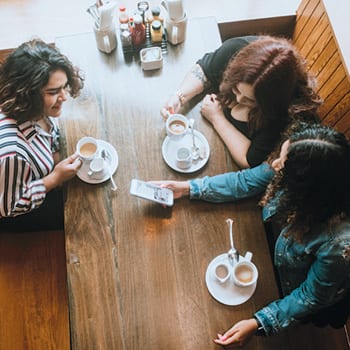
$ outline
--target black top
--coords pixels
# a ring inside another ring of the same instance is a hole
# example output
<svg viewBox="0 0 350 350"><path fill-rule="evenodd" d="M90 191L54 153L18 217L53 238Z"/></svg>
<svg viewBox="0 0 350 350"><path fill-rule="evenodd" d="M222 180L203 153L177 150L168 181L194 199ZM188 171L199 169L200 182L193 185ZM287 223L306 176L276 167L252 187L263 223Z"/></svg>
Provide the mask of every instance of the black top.
<svg viewBox="0 0 350 350"><path fill-rule="evenodd" d="M207 53L200 59L196 63L200 65L207 78L211 83L214 90L218 92L223 73L229 61L244 47L259 38L256 36L245 36L243 37L231 38L225 41L218 49L213 52ZM251 144L249 148L246 156L248 164L252 167L256 166L263 162L274 148L276 143L279 139L280 135L280 131L275 129L267 128L261 129L257 131L252 135L249 135L248 128L248 123L234 119L231 115L231 110L226 108L224 112L225 117L243 134L251 140Z"/></svg>

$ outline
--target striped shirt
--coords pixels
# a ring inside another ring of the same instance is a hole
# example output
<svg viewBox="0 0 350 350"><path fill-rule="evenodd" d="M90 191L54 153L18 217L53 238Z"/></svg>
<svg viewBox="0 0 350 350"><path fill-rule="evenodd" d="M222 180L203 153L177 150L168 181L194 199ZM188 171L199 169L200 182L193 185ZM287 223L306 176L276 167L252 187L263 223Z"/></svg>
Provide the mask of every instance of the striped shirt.
<svg viewBox="0 0 350 350"><path fill-rule="evenodd" d="M59 131L57 126L50 118L51 128L49 133L43 130L39 125L32 121L27 121L20 123L13 119L0 114L0 218L24 214L40 206L43 202L46 196L46 190L42 178L46 176L52 171L54 166L53 153L59 150Z"/></svg>

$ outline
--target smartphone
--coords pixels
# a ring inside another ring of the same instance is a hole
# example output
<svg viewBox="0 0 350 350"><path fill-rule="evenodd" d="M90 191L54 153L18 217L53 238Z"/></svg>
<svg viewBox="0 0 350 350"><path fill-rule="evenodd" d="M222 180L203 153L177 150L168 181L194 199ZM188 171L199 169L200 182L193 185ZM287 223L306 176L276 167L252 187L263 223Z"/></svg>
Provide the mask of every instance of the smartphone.
<svg viewBox="0 0 350 350"><path fill-rule="evenodd" d="M130 189L130 194L152 201L168 206L172 206L174 201L173 191L167 188L163 188L154 184L136 179L132 179Z"/></svg>

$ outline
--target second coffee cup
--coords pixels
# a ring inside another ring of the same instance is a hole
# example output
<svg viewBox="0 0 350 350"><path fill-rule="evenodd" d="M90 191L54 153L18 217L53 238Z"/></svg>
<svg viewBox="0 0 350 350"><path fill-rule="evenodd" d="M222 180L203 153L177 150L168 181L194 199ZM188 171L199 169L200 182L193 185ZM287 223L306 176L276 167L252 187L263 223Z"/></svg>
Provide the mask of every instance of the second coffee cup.
<svg viewBox="0 0 350 350"><path fill-rule="evenodd" d="M166 121L166 130L167 134L171 139L176 140L180 140L187 132L189 128L189 122L187 118L183 115L179 114L171 114Z"/></svg>

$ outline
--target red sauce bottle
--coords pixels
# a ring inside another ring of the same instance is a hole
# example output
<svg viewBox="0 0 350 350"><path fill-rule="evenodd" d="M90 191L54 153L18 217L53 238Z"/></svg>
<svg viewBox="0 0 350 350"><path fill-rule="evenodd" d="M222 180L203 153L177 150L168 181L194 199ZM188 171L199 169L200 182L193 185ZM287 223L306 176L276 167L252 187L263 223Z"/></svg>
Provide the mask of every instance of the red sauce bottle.
<svg viewBox="0 0 350 350"><path fill-rule="evenodd" d="M141 46L145 43L146 39L146 33L145 26L143 23L142 17L139 15L135 15L134 18L134 27L132 33L132 41L134 46Z"/></svg>

